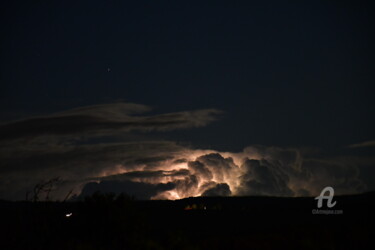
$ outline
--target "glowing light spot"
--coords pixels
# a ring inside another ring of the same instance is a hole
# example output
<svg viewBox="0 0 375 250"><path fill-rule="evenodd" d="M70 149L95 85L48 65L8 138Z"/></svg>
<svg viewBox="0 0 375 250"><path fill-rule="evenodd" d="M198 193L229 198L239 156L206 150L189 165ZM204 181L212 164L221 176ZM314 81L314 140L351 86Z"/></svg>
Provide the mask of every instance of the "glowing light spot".
<svg viewBox="0 0 375 250"><path fill-rule="evenodd" d="M181 199L181 198L176 191L169 191L171 201L172 200L174 200Z"/></svg>
<svg viewBox="0 0 375 250"><path fill-rule="evenodd" d="M64 215L67 217L71 217L72 215L72 213L69 213Z"/></svg>

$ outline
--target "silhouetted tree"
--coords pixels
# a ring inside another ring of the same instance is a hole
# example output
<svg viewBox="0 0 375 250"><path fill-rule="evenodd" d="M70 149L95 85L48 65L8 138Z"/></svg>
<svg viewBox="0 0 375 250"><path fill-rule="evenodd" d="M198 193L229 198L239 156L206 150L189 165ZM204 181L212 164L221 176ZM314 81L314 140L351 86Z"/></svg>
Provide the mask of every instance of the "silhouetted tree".
<svg viewBox="0 0 375 250"><path fill-rule="evenodd" d="M31 199L35 202L39 200L41 194L44 193L45 195L45 200L48 201L49 201L51 192L56 185L61 182L60 176L55 178L53 178L47 181L43 181L35 185L33 192L33 199ZM27 195L27 200L28 198L28 193Z"/></svg>

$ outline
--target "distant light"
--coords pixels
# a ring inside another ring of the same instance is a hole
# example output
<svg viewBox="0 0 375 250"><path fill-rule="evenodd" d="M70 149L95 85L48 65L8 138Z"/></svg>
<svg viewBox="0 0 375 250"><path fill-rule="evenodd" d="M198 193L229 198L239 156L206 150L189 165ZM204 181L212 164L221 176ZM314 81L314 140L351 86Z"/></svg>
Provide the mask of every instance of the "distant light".
<svg viewBox="0 0 375 250"><path fill-rule="evenodd" d="M64 216L68 217L71 217L72 215L72 213L69 213Z"/></svg>

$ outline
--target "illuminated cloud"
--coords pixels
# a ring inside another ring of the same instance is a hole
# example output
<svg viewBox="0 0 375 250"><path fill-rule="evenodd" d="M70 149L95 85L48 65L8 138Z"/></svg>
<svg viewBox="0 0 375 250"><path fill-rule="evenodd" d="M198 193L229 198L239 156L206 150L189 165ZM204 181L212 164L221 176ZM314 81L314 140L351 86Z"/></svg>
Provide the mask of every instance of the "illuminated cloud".
<svg viewBox="0 0 375 250"><path fill-rule="evenodd" d="M203 126L213 121L219 112L215 110L205 110L178 112L151 116L133 116L135 114L151 110L147 106L135 104L107 104L80 108L52 115L5 124L0 127L0 134L4 135L0 143L0 199L24 199L27 192L32 190L37 183L56 177L62 179L51 193L55 199L62 199L70 192L82 196L91 194L97 190L104 192L124 192L142 199L177 199L195 196L263 195L276 196L316 196L324 186L334 186L336 194L346 194L367 191L367 183L361 175L362 158L338 158L320 157L302 149L259 146L246 147L242 152L223 152L212 150L203 150L182 146L172 141L150 140L126 137L132 131L156 131ZM110 141L90 142L90 138L104 138L109 135L116 135L122 142ZM86 139L79 139L83 133Z"/></svg>

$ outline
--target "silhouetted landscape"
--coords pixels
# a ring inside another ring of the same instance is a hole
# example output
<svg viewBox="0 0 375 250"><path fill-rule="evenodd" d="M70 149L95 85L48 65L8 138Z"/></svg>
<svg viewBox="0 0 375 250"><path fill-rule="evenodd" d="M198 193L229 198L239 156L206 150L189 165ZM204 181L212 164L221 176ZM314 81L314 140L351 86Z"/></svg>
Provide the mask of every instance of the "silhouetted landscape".
<svg viewBox="0 0 375 250"><path fill-rule="evenodd" d="M312 214L312 210L317 208L315 198L239 197L200 197L171 201L167 200L139 201L123 194L119 195L96 193L81 201L69 202L19 202L1 201L1 216L2 234L1 249L272 249L284 247L288 249L368 249L373 245L374 219L374 206L375 192L358 195L333 197L337 203L333 210L343 210L343 214Z"/></svg>

